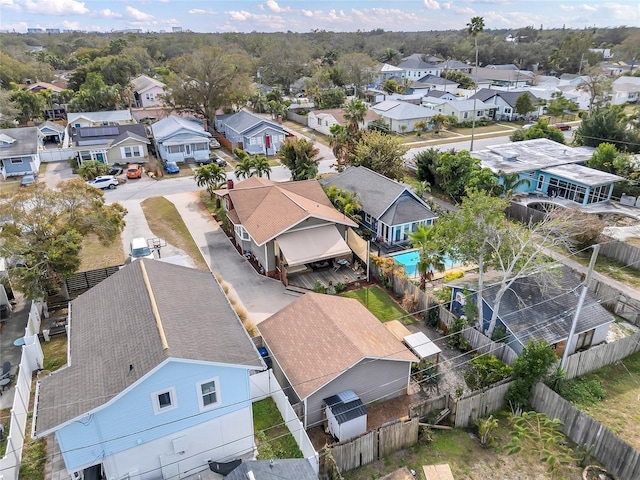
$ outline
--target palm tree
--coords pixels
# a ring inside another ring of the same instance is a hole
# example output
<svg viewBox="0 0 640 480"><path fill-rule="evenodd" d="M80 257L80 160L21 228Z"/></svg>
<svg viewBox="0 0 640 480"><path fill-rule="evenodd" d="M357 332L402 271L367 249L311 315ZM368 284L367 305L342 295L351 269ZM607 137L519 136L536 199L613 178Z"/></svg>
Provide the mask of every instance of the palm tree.
<svg viewBox="0 0 640 480"><path fill-rule="evenodd" d="M278 157L283 165L285 165L291 172L291 179L295 181L315 178L318 172L318 163L321 158L319 156L319 149L315 147L313 143L304 139L300 139L293 137L285 140L278 153Z"/></svg>
<svg viewBox="0 0 640 480"><path fill-rule="evenodd" d="M512 194L518 187L526 185L528 188L531 183L529 179L522 177L517 173L508 174L499 170L499 175L502 180L502 193L507 199L511 198Z"/></svg>
<svg viewBox="0 0 640 480"><path fill-rule="evenodd" d="M266 156L260 155L254 155L252 161L253 171L251 174L251 176L255 175L262 178L264 174L268 178L270 178L271 168L268 160Z"/></svg>
<svg viewBox="0 0 640 480"><path fill-rule="evenodd" d="M344 118L347 122L347 129L350 134L355 134L360 130L360 126L363 122L367 112L367 108L363 101L359 99L352 99L344 109Z"/></svg>
<svg viewBox="0 0 640 480"><path fill-rule="evenodd" d="M340 172L348 162L348 158L350 150L350 145L348 138L347 129L343 126L339 124L335 124L330 127L330 133L329 144L337 161L337 170Z"/></svg>
<svg viewBox="0 0 640 480"><path fill-rule="evenodd" d="M409 233L409 238L413 246L419 249L419 259L416 268L420 275L420 289L424 290L426 286L426 282L433 280L433 270L442 272L445 268L445 254L443 250L434 239L434 234L435 230L432 226L420 225L415 232Z"/></svg>
<svg viewBox="0 0 640 480"><path fill-rule="evenodd" d="M476 16L471 19L469 23L467 23L467 33L474 39L475 49L475 57L476 77L477 79L478 57L478 49L477 36L484 31L484 21L483 17Z"/></svg>
<svg viewBox="0 0 640 480"><path fill-rule="evenodd" d="M226 181L226 174L223 168L214 163L213 163L196 168L194 177L198 186L200 187L205 186L210 196L213 200L214 192L215 190L220 188Z"/></svg>
<svg viewBox="0 0 640 480"><path fill-rule="evenodd" d="M234 171L235 176L239 179L243 178L247 178L252 175L253 164L253 160L247 156L240 161L237 165Z"/></svg>
<svg viewBox="0 0 640 480"><path fill-rule="evenodd" d="M357 198L357 193L352 193L337 187L334 185L328 188L325 192L335 208L349 218L359 223L361 219L359 213L362 209L361 204Z"/></svg>

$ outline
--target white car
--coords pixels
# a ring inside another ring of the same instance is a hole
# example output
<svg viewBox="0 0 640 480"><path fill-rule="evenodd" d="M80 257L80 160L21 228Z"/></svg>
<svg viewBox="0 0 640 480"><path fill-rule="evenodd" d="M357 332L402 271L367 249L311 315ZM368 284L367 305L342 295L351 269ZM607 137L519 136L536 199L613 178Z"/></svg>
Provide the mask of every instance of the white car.
<svg viewBox="0 0 640 480"><path fill-rule="evenodd" d="M115 176L111 175L103 175L99 176L92 180L87 182L87 184L96 188L103 189L109 188L110 189L115 189L118 185L118 180Z"/></svg>
<svg viewBox="0 0 640 480"><path fill-rule="evenodd" d="M536 124L530 124L532 123L523 125L522 130L528 130L534 126Z"/></svg>
<svg viewBox="0 0 640 480"><path fill-rule="evenodd" d="M213 138L209 140L209 145L210 149L216 149L221 147L220 143L214 138Z"/></svg>

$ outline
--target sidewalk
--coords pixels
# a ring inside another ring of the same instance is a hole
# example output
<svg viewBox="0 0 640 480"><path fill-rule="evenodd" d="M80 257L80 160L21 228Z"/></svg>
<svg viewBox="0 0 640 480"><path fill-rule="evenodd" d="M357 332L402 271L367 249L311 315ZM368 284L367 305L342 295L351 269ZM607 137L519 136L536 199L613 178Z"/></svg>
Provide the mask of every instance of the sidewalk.
<svg viewBox="0 0 640 480"><path fill-rule="evenodd" d="M166 196L176 207L195 242L212 272L220 275L221 279L229 285L229 295L238 299L249 315L249 319L257 324L291 303L297 298L284 293L285 287L281 282L257 273L244 257L240 255L226 235L207 211L203 209L199 201L199 192L190 192L170 195Z"/></svg>

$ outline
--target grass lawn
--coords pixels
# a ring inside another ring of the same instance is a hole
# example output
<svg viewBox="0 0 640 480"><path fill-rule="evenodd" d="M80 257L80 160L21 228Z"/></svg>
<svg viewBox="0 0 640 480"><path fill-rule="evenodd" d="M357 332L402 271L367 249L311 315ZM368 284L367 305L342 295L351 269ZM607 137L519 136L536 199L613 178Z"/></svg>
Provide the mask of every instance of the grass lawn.
<svg viewBox="0 0 640 480"><path fill-rule="evenodd" d="M255 439L258 449L258 460L264 460L271 459L304 458L288 428L283 423L283 419L275 403L271 397L265 399L252 404Z"/></svg>
<svg viewBox="0 0 640 480"><path fill-rule="evenodd" d="M87 271L112 266L122 265L125 261L125 256L120 235L115 238L112 243L107 246L102 244L96 235L91 234L83 239L81 254L81 263L79 271Z"/></svg>
<svg viewBox="0 0 640 480"><path fill-rule="evenodd" d="M153 197L145 199L141 204L146 218L150 228L154 235L165 240L170 244L186 252L194 261L196 268L205 271L210 271L201 254L200 250L191 236L179 213L173 204L168 200L163 197Z"/></svg>
<svg viewBox="0 0 640 480"><path fill-rule="evenodd" d="M511 431L506 414L498 414L499 426L494 435L496 442L493 447L483 448L477 438L464 429L434 430L434 441L430 443L420 443L408 449L397 452L379 461L343 475L345 480L368 480L378 478L404 466L417 471L416 479L425 480L421 465L442 464L449 464L455 480L478 480L495 479L504 480L575 479L581 478L581 468L574 465L566 467L558 472L549 472L545 464L539 457L540 451L535 448L524 448L518 453L510 456L506 453L505 448L512 438Z"/></svg>
<svg viewBox="0 0 640 480"><path fill-rule="evenodd" d="M399 320L406 325L415 323L414 318L406 313L384 290L377 286L373 286L350 291L340 294L343 296L356 299L362 304L377 318L382 322L386 322L392 320Z"/></svg>
<svg viewBox="0 0 640 480"><path fill-rule="evenodd" d="M4 428L4 434L2 440L0 440L0 458L4 457L7 444L7 437L9 433L10 421L10 417L11 409L9 408L4 409L0 410L0 422Z"/></svg>
<svg viewBox="0 0 640 480"><path fill-rule="evenodd" d="M54 371L61 367L67 363L67 335L59 335L51 338L50 342L40 342L44 357L44 361L43 370Z"/></svg>
<svg viewBox="0 0 640 480"><path fill-rule="evenodd" d="M15 193L19 190L20 186L20 181L11 181L7 182L0 182L0 195L10 195Z"/></svg>
<svg viewBox="0 0 640 480"><path fill-rule="evenodd" d="M638 406L640 398L640 353L636 353L616 364L608 366L568 382L575 392L575 397L570 399L581 410L612 429L617 435L635 448L640 450L640 410ZM585 391L585 385L594 380L601 385L605 393L605 400L588 402L588 395Z"/></svg>
<svg viewBox="0 0 640 480"><path fill-rule="evenodd" d="M488 125L486 126L476 126L474 131L474 135L486 133L494 133L499 132L503 135L507 134L508 135L512 133L512 130L504 125ZM459 128L455 127L457 128L452 128L452 132L464 135L471 135L473 129L469 127L465 128Z"/></svg>
<svg viewBox="0 0 640 480"><path fill-rule="evenodd" d="M627 284L636 288L640 288L640 271L626 266L622 263L616 260L606 257L603 255L599 255L596 262L595 270L600 273L623 283ZM575 255L573 258L577 261L586 266L588 266L591 254L592 253L588 251Z"/></svg>

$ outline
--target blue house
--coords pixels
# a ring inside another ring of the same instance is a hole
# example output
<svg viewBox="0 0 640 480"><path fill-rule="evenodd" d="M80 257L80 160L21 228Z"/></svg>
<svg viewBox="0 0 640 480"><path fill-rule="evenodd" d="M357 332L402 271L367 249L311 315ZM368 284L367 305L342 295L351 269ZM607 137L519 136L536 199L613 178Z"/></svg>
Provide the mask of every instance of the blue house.
<svg viewBox="0 0 640 480"><path fill-rule="evenodd" d="M158 154L163 161L172 161L180 163L190 160L196 162L202 161L209 158L209 142L211 134L206 132L201 122L194 119L189 119L172 115L151 125L154 141Z"/></svg>
<svg viewBox="0 0 640 480"><path fill-rule="evenodd" d="M0 174L5 180L9 177L13 176L32 175L37 175L39 170L40 164L39 149L43 144L42 135L37 127L24 127L22 128L16 128L0 129Z"/></svg>
<svg viewBox="0 0 640 480"><path fill-rule="evenodd" d="M216 462L240 458L251 459L255 452L249 372L267 368L216 280L210 273L153 260L142 259L132 263L77 298L70 303L68 361L66 366L38 382L34 411L34 438L41 438L55 433L68 472L72 475L90 469L101 469L105 478L155 479L162 478L181 478L207 469L209 460Z"/></svg>
<svg viewBox="0 0 640 480"><path fill-rule="evenodd" d="M556 353L561 356L566 348L572 322L577 306L580 293L581 279L578 274L566 266L561 266L552 284L544 284L533 277L518 279L503 296L500 302L496 327L501 326L506 330L506 342L516 353L520 353L530 340L544 340L556 349ZM610 324L614 321L613 315L607 311L591 293L588 292L578 320L574 336L569 347L569 354L605 341ZM477 275L466 276L446 285L452 287L451 311L457 315L464 315L464 305L468 302L476 302ZM485 288L483 292L483 331L488 328L492 315L498 289L489 274L485 279Z"/></svg>
<svg viewBox="0 0 640 480"><path fill-rule="evenodd" d="M583 165L593 154L594 149L587 147L574 148L543 138L490 146L486 150L470 152L472 157L480 159L482 167L490 168L499 178L505 174L517 174L520 179L526 180L514 193L535 194L538 198L542 197L549 200L562 199L577 207L606 202L610 200L615 182L623 180L622 177L590 168Z"/></svg>
<svg viewBox="0 0 640 480"><path fill-rule="evenodd" d="M232 148L240 148L251 154L258 154L270 156L277 153L285 139L285 132L283 127L277 123L271 121L243 110L235 114L223 115L217 116L215 122L216 130L221 133L231 142Z"/></svg>
<svg viewBox="0 0 640 480"><path fill-rule="evenodd" d="M371 231L374 239L378 239L379 243L394 244L403 244L408 241L409 233L415 232L420 225L431 225L437 217L430 209L424 201L402 184L362 166L350 167L335 175L325 177L320 180L321 185L326 188L333 186L346 191L357 194L357 199L362 207L360 222L362 226Z"/></svg>

